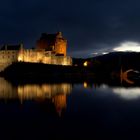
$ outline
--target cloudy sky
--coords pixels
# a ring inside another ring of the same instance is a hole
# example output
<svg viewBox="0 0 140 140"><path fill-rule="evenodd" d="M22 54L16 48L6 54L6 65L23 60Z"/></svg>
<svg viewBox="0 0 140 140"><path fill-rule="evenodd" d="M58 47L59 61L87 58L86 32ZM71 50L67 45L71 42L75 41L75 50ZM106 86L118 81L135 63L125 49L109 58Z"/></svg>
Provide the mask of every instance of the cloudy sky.
<svg viewBox="0 0 140 140"><path fill-rule="evenodd" d="M103 53L110 51L115 51L123 49L127 51L127 48L138 51L140 47L140 0L21 0L1 0L0 3L0 44L15 43L23 42L26 48L30 48L34 46L37 40L42 32L53 33L58 31L62 31L63 35L68 41L68 54L75 57L87 57L98 54Z"/></svg>

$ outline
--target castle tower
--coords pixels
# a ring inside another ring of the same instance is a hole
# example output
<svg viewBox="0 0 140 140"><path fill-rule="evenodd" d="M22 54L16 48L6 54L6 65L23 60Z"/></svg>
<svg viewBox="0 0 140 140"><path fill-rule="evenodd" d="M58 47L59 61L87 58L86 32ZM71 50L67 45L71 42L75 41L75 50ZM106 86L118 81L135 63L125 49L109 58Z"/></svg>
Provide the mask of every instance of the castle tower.
<svg viewBox="0 0 140 140"><path fill-rule="evenodd" d="M37 42L37 44L36 49L39 50L51 51L53 55L54 54L60 56L66 56L67 42L67 40L63 38L62 34L63 33L59 32L55 34L50 34L42 33L41 37L40 38Z"/></svg>

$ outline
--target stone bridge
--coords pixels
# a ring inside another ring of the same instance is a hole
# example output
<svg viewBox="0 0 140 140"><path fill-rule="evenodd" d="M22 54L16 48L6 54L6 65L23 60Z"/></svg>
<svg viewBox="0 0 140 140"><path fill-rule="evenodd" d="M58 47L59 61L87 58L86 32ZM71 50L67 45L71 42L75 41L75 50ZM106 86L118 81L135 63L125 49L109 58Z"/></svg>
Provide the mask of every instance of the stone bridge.
<svg viewBox="0 0 140 140"><path fill-rule="evenodd" d="M130 69L123 72L121 67L120 77L121 83L124 81L130 84L134 84L134 81L133 81L129 79L128 78L129 71L130 72L136 72L132 69Z"/></svg>

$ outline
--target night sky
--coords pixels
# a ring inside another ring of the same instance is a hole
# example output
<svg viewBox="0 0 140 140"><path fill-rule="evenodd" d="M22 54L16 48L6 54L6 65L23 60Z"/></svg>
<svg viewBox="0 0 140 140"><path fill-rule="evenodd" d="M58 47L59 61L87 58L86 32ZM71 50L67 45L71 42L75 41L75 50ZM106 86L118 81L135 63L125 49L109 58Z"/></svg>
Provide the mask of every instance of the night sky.
<svg viewBox="0 0 140 140"><path fill-rule="evenodd" d="M64 37L68 40L68 55L75 57L87 57L94 56L98 54L104 54L104 53L117 50L116 48L120 47L131 48L136 48L133 50L139 50L140 48L140 0L21 0L1 0L0 3L0 44L17 44L23 42L26 48L31 48L35 46L36 41L40 36L42 32L50 33L54 33L60 31L62 32Z"/></svg>

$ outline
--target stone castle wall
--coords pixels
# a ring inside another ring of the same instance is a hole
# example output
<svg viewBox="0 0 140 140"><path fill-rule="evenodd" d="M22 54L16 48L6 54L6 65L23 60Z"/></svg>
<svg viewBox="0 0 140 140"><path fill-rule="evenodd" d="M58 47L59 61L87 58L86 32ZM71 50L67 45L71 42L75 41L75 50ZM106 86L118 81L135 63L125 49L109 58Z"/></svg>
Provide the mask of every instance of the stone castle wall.
<svg viewBox="0 0 140 140"><path fill-rule="evenodd" d="M18 51L10 50L6 50L0 51L0 71L3 71L6 67L10 65L14 62L23 62L40 63L48 64L61 65L72 65L72 58L68 56L58 56L52 55L50 51L46 52L46 51L28 50L30 49L26 50L22 50Z"/></svg>
<svg viewBox="0 0 140 140"><path fill-rule="evenodd" d="M19 55L18 51L10 50L4 51L6 50L2 50L1 52L0 50L0 63L9 63L16 62L18 59L18 53Z"/></svg>
<svg viewBox="0 0 140 140"><path fill-rule="evenodd" d="M10 65L14 62L17 62L18 60L18 53L19 55L18 51L12 50L6 50L8 51L3 50L1 51L0 52L0 71L3 71L6 67Z"/></svg>
<svg viewBox="0 0 140 140"><path fill-rule="evenodd" d="M21 52L20 50L18 57L18 61L25 62L41 63L48 64L63 65L72 65L72 61L71 57L65 56L58 56L52 55L50 51L47 52L45 51L29 50L22 50Z"/></svg>

